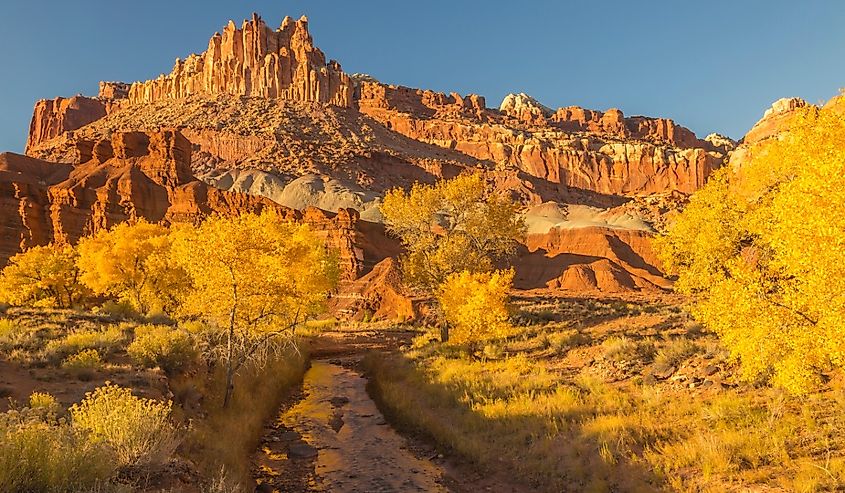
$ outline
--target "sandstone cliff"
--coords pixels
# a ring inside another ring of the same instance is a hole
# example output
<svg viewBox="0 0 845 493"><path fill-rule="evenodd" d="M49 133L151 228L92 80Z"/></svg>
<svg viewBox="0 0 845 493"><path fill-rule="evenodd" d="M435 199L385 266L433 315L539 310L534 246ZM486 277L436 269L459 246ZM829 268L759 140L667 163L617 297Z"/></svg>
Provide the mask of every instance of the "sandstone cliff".
<svg viewBox="0 0 845 493"><path fill-rule="evenodd" d="M239 29L231 20L221 34L217 33L211 38L206 52L177 61L171 73L150 81L133 83L128 94L130 103L147 103L167 99L176 99L198 94L209 95L225 94L328 103L340 106L350 106L353 87L349 78L335 61L326 62L323 52L315 48L308 30L308 21L304 16L296 22L287 16L278 30L271 30L260 17L253 13L252 19L244 22Z"/></svg>
<svg viewBox="0 0 845 493"><path fill-rule="evenodd" d="M385 127L411 139L462 153L495 168L512 167L549 182L607 194L634 195L670 191L693 192L704 184L711 171L720 166L725 158L725 151L695 137L692 132L668 119L637 117L625 118L621 111L613 109L603 113L577 107L561 108L552 114L526 95L508 96L499 111L488 110L478 96L447 95L364 81L357 92L360 111L382 123Z"/></svg>
<svg viewBox="0 0 845 493"><path fill-rule="evenodd" d="M27 151L41 143L60 136L64 133L78 129L102 118L108 113L107 105L97 99L80 96L75 96L70 98L58 98L51 100L40 100L35 105L31 121L27 143Z"/></svg>
<svg viewBox="0 0 845 493"><path fill-rule="evenodd" d="M348 210L331 213L312 208L300 211L283 207L265 198L215 189L194 178L191 172L191 143L180 133L171 129L155 132L116 132L109 139L75 141L82 163L76 166L52 163L12 154L0 154L0 202L5 203L0 223L5 232L0 241L0 260L5 261L9 256L31 246L53 242L75 242L81 237L124 221L142 218L158 223L194 222L209 214L237 214L273 208L290 220L305 222L326 239L328 245L338 250L347 278L355 278L361 273L363 254L357 246L357 212Z"/></svg>

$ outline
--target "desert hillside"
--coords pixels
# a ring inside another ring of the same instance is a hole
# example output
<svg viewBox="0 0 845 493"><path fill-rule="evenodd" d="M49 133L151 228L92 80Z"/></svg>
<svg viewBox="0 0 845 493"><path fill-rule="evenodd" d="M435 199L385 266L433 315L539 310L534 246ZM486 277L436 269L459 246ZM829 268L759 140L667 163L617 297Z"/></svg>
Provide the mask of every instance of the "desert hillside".
<svg viewBox="0 0 845 493"><path fill-rule="evenodd" d="M0 155L0 492L46 492L515 492L816 492L845 490L845 355L844 246L845 96L817 106L798 98L779 99L739 141L714 133L702 137L670 118L625 114L617 108L550 107L516 87L497 104L480 95L407 87L345 70L317 46L306 17L285 17L276 29L255 13L241 23L230 21L210 37L205 51L177 58L171 72L140 81L102 81L97 94L38 100L33 109L25 152Z"/></svg>

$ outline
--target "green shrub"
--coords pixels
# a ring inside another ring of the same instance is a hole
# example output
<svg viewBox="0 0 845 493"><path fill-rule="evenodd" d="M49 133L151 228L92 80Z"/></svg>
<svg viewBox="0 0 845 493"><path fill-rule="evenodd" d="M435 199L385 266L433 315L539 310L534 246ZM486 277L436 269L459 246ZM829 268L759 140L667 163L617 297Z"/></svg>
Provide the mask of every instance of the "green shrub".
<svg viewBox="0 0 845 493"><path fill-rule="evenodd" d="M129 354L136 363L146 367L153 367L157 366L170 373L179 370L193 360L196 354L194 349L193 340L190 334L184 330L167 326L155 325L138 326L135 330L135 340L126 348Z"/></svg>
<svg viewBox="0 0 845 493"><path fill-rule="evenodd" d="M108 382L87 395L81 403L73 405L70 409L73 427L77 430L87 433L90 440L95 443L105 443L113 450L120 465L130 465L158 463L169 457L178 445L177 430L171 419L171 401L163 402L133 396L130 389L119 387Z"/></svg>

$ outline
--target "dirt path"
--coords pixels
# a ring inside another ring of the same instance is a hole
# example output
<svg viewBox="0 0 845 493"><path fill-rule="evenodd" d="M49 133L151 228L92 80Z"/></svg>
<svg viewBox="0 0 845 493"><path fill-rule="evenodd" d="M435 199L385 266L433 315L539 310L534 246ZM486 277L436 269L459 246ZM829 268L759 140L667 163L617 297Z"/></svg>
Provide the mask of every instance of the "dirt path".
<svg viewBox="0 0 845 493"><path fill-rule="evenodd" d="M443 492L448 491L443 485L443 471L439 465L417 457L410 451L408 442L388 425L365 390L366 380L351 366L352 360L315 360L305 376L302 400L282 412L275 430L265 444L258 461L263 468L259 479L278 491L375 492Z"/></svg>
<svg viewBox="0 0 845 493"><path fill-rule="evenodd" d="M498 471L483 473L454 457L447 457L425 440L400 434L388 424L366 391L366 379L361 376L359 363L364 354L372 350L393 351L408 343L416 333L390 327L346 328L323 332L312 344L312 361L301 388L288 397L275 421L267 425L262 442L254 457L254 479L260 486L255 490L262 493L357 492L437 492L470 493L480 492L525 493L530 489L512 483Z"/></svg>

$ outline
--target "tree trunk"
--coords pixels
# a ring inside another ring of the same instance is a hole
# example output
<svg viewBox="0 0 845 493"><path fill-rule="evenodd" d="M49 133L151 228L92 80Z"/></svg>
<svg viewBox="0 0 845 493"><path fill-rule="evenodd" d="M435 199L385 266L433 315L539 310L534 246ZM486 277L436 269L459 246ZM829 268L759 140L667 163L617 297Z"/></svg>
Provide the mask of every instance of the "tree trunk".
<svg viewBox="0 0 845 493"><path fill-rule="evenodd" d="M223 407L226 408L230 401L233 392L234 382L234 378L233 343L235 324L236 313L238 302L238 295L237 286L234 280L234 273L230 267L230 273L233 279L232 288L233 301L230 313L230 323L228 332L227 351L226 389L224 398Z"/></svg>
<svg viewBox="0 0 845 493"><path fill-rule="evenodd" d="M228 336L227 359L226 382L226 387L223 405L225 409L228 405L232 395L234 383L233 384L234 372L233 349L233 335L234 327L233 323L230 327Z"/></svg>
<svg viewBox="0 0 845 493"><path fill-rule="evenodd" d="M449 328L448 324L444 323L445 324L442 324L440 328L441 340L442 343L447 343L449 340Z"/></svg>

